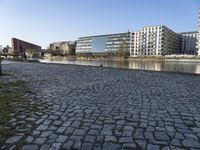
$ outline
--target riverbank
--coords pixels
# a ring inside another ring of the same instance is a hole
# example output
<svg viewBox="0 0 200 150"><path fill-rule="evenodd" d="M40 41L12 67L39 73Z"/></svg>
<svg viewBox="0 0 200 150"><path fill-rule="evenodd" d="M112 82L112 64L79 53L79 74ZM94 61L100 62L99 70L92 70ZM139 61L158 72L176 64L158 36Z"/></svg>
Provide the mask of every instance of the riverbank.
<svg viewBox="0 0 200 150"><path fill-rule="evenodd" d="M134 149L155 149L163 150L170 149L200 149L200 137L199 133L200 125L200 77L188 74L157 72L122 69L115 69L100 67L96 67L69 65L30 63L16 62L16 63L3 65L3 70L11 75L9 80L18 79L22 80L28 86L29 92L25 93L26 104L16 106L19 110L12 114L10 122L16 125L15 134L11 135L0 148L3 149L15 148L18 144L20 149L51 149L103 149L107 150ZM26 130L20 129L20 122L25 121L28 126ZM33 104L37 104L37 109L29 109ZM29 128L32 122L36 123ZM0 83L2 79L0 76Z"/></svg>
<svg viewBox="0 0 200 150"><path fill-rule="evenodd" d="M107 61L111 60L116 61L157 61L174 62L200 62L200 57L196 57L191 55L186 56L184 55L172 55L167 56L154 56L134 57L105 57L95 56L85 57L67 56L57 56L45 57L42 59L47 60L68 60L73 61L77 60L79 61L83 60L92 61L96 60L97 61L101 60L102 61Z"/></svg>
<svg viewBox="0 0 200 150"><path fill-rule="evenodd" d="M56 58L57 59L45 60L40 60L41 63L46 63L65 64L83 65L90 66L101 66L105 67L122 68L132 69L143 70L162 71L176 72L189 73L193 73L200 74L200 62L180 61L165 61L153 60L153 61L149 59L147 60L141 60L143 59L137 60L130 60L126 59L120 60L72 60Z"/></svg>

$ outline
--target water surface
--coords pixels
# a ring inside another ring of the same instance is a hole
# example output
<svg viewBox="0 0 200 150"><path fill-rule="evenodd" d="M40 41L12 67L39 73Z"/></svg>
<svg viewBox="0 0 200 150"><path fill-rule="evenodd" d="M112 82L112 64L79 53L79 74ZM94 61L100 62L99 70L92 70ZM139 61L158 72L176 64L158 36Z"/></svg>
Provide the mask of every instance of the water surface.
<svg viewBox="0 0 200 150"><path fill-rule="evenodd" d="M121 60L122 61L118 60L67 60L58 59L54 60L41 60L41 62L46 63L50 63L69 64L83 65L94 66L98 66L102 65L105 67L124 68L133 69L146 70L161 71L180 72L189 73L193 73L200 74L200 62L192 62L174 61L170 61L172 62L166 61L145 61Z"/></svg>

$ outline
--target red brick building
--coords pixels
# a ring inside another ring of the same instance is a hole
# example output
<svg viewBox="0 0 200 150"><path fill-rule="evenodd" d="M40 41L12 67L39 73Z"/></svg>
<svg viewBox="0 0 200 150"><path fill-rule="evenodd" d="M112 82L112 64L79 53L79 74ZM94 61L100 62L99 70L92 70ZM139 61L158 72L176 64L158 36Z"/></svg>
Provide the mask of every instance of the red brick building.
<svg viewBox="0 0 200 150"><path fill-rule="evenodd" d="M15 54L19 54L22 55L24 54L26 50L31 49L37 50L41 50L41 46L36 45L22 40L14 38L12 38L12 47Z"/></svg>

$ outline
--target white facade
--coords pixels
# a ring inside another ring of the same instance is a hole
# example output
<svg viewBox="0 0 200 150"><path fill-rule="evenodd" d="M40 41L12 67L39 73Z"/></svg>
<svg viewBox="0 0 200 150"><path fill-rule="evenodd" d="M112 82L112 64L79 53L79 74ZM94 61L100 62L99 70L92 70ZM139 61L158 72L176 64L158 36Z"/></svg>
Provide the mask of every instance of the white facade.
<svg viewBox="0 0 200 150"><path fill-rule="evenodd" d="M76 53L87 53L92 51L92 41L91 37L80 37L77 42L76 47Z"/></svg>
<svg viewBox="0 0 200 150"><path fill-rule="evenodd" d="M200 6L199 6L198 19L198 28L197 41L197 49L198 53L197 51L198 56L200 56Z"/></svg>
<svg viewBox="0 0 200 150"><path fill-rule="evenodd" d="M165 26L153 26L149 27L145 27L140 30L141 31L131 33L130 51L130 55L133 57L144 56L157 56L173 54L179 53L181 45L180 40L180 35L179 35L171 30Z"/></svg>
<svg viewBox="0 0 200 150"><path fill-rule="evenodd" d="M183 33L180 33L182 38L182 43L181 54L196 55L198 53L197 49L198 51L197 46L197 40L198 32L187 32Z"/></svg>

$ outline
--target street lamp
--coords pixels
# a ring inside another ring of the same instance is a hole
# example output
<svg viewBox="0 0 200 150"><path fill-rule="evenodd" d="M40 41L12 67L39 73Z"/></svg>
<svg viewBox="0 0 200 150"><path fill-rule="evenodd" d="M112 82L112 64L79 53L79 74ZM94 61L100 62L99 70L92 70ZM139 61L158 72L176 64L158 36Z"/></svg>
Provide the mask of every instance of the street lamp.
<svg viewBox="0 0 200 150"><path fill-rule="evenodd" d="M1 62L2 60L0 55L0 77L2 74L2 67Z"/></svg>

